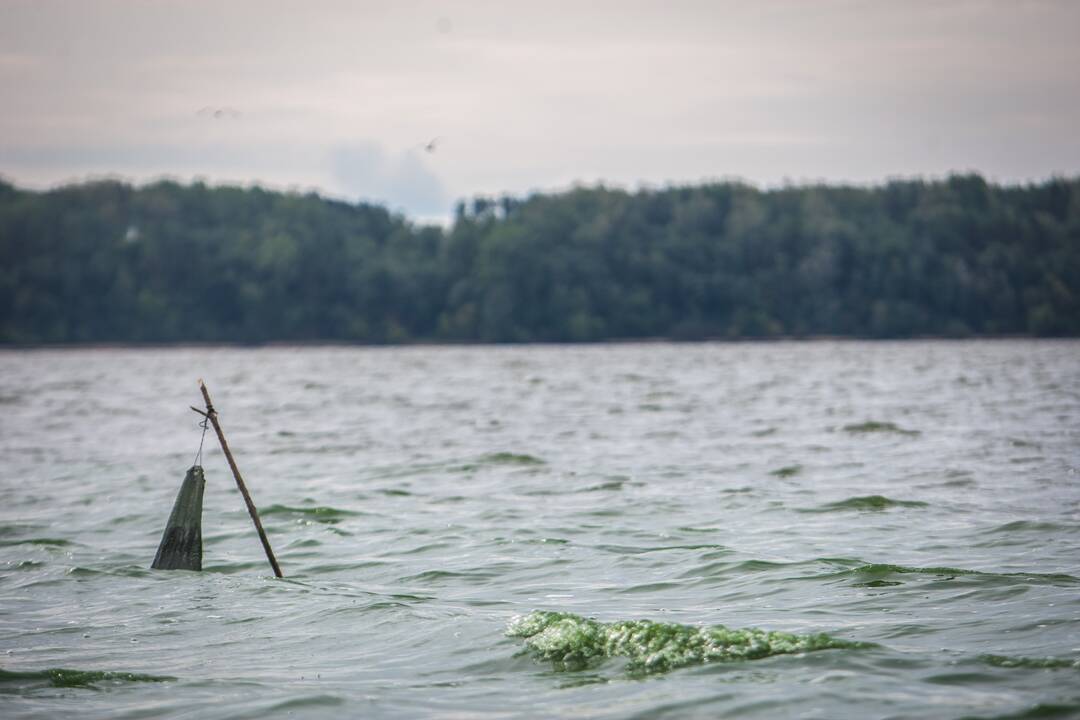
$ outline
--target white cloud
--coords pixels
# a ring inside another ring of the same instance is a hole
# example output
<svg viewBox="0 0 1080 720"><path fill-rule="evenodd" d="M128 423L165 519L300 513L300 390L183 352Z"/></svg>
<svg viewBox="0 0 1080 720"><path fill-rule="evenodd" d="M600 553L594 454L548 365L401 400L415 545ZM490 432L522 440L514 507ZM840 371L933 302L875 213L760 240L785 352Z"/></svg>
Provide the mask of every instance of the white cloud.
<svg viewBox="0 0 1080 720"><path fill-rule="evenodd" d="M430 171L420 155L426 152L420 148L398 153L389 153L376 143L356 143L331 150L330 160L335 192L344 196L383 203L394 209L405 209L411 214L422 216L434 216L449 214L451 201L437 177Z"/></svg>

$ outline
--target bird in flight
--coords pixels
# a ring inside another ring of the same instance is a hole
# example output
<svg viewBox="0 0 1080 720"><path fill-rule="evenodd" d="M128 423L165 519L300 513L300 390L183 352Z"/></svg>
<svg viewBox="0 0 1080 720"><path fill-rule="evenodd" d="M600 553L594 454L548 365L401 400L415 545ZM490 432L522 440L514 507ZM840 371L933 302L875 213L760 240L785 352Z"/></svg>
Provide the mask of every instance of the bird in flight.
<svg viewBox="0 0 1080 720"><path fill-rule="evenodd" d="M428 153L434 153L434 152L440 143L442 139L441 137L435 137L426 143L425 143L420 146Z"/></svg>
<svg viewBox="0 0 1080 720"><path fill-rule="evenodd" d="M215 119L230 118L235 118L240 116L240 112L234 108L228 107L218 107L204 106L195 114L202 116L208 116Z"/></svg>

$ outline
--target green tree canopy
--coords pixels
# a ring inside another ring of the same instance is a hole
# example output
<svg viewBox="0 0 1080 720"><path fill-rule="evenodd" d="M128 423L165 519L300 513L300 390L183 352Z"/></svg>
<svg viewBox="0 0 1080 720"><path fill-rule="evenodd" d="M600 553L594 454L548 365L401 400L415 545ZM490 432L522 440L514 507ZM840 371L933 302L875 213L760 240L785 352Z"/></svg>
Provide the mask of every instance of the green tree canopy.
<svg viewBox="0 0 1080 720"><path fill-rule="evenodd" d="M684 339L828 335L870 337L1001 335L1080 335L1080 179L1057 179L1026 186L996 186L973 174L937 181L894 181L877 187L801 186L765 191L734 182L630 192L600 186L519 198L478 198L460 205L449 229L417 226L379 206L346 203L309 194L162 182L138 188L114 181L91 182L35 193L0 182L0 343L334 341L384 343L415 341L564 342L656 337Z"/></svg>

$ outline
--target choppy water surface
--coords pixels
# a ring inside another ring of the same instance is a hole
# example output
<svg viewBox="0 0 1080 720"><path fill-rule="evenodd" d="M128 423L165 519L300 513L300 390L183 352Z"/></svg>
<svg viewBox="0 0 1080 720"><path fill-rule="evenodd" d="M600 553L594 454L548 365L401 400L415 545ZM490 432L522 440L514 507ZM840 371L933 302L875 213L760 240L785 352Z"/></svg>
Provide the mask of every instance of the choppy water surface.
<svg viewBox="0 0 1080 720"><path fill-rule="evenodd" d="M1080 717L1080 342L813 343L367 349L211 349L0 352L0 715L18 717L647 717ZM220 450L207 438L203 573L148 570L174 497L198 445L198 377L205 378L287 578L274 580Z"/></svg>

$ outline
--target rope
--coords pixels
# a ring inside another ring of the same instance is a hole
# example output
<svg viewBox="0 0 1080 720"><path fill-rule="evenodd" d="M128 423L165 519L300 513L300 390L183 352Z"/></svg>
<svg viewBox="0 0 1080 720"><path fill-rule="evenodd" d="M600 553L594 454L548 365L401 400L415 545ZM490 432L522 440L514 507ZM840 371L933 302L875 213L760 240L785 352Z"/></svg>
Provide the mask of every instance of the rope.
<svg viewBox="0 0 1080 720"><path fill-rule="evenodd" d="M205 438L209 425L209 418L207 415L200 424L203 430L200 440L199 446L193 462L193 466L197 466L201 465L202 455Z"/></svg>

